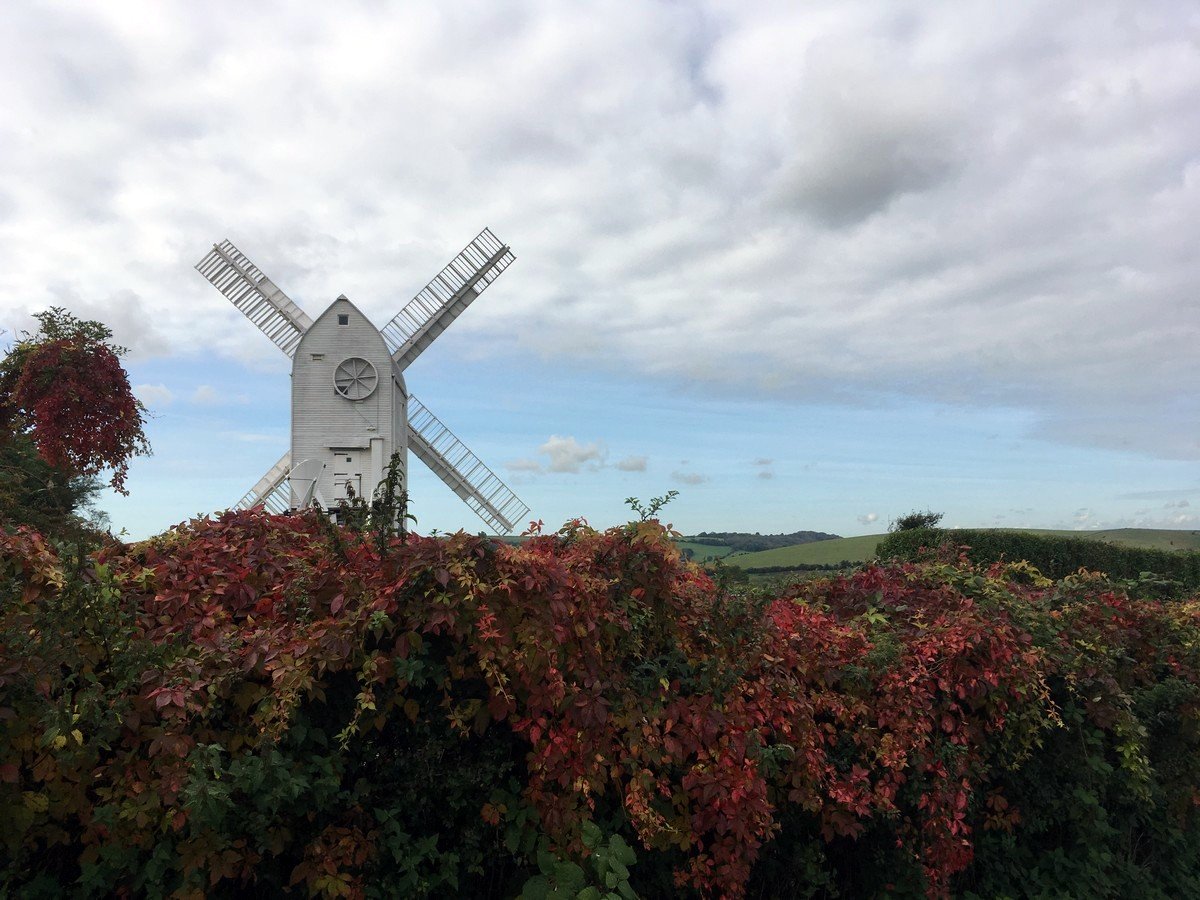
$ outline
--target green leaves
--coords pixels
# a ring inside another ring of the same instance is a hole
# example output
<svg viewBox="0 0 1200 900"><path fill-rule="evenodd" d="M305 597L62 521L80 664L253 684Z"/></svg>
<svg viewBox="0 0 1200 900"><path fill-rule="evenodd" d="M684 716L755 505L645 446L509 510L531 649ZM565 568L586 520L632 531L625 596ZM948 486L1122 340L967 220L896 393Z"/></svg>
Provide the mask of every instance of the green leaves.
<svg viewBox="0 0 1200 900"><path fill-rule="evenodd" d="M637 896L629 882L629 868L636 860L636 855L619 834L606 839L598 826L589 820L581 824L583 846L590 851L590 877L583 867L571 861L561 859L544 848L537 851L538 874L526 881L521 894L522 900L546 900L550 898L570 898L574 900L631 900Z"/></svg>

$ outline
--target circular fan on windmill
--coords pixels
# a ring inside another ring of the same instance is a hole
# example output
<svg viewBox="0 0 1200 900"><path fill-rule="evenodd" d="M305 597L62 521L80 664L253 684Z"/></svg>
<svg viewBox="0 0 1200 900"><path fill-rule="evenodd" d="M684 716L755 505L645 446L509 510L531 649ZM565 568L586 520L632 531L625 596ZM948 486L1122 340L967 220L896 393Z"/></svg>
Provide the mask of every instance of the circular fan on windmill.
<svg viewBox="0 0 1200 900"><path fill-rule="evenodd" d="M372 363L359 357L350 357L340 363L334 373L334 385L337 392L344 397L353 401L363 400L371 395L375 389L378 379L376 370Z"/></svg>

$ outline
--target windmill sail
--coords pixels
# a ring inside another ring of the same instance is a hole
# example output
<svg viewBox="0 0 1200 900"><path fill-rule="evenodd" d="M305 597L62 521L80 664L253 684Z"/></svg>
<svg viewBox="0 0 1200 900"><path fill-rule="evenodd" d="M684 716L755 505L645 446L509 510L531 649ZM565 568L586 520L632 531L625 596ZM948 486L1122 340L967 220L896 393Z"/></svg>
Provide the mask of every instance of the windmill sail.
<svg viewBox="0 0 1200 900"><path fill-rule="evenodd" d="M260 505L270 512L280 514L289 512L291 499L288 478L290 467L290 452L284 455L235 505L235 509L247 509Z"/></svg>
<svg viewBox="0 0 1200 900"><path fill-rule="evenodd" d="M402 371L483 292L515 258L509 247L501 243L489 229L485 228L381 330L396 363Z"/></svg>
<svg viewBox="0 0 1200 900"><path fill-rule="evenodd" d="M528 507L431 412L411 394L408 401L409 448L497 533L510 533L529 511Z"/></svg>
<svg viewBox="0 0 1200 900"><path fill-rule="evenodd" d="M302 335L312 324L312 320L244 255L229 240L219 243L194 267L273 341L286 354L291 358Z"/></svg>

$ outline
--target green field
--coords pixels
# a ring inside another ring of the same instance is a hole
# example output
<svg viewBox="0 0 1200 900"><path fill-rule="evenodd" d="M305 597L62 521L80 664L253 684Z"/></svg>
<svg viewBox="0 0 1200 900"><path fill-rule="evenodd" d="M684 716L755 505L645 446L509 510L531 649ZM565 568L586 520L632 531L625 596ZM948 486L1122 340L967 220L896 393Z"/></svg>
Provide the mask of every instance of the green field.
<svg viewBox="0 0 1200 900"><path fill-rule="evenodd" d="M855 562L864 561L874 555L878 543L887 535L877 534L802 544L753 553L735 554L724 558L728 564L742 568L823 564L834 564L844 560ZM1149 529L1118 529L1102 531L1041 530L1036 529L1003 529L1028 531L1032 533L1098 540L1120 545L1170 551L1175 550L1189 551L1200 550L1200 531Z"/></svg>
<svg viewBox="0 0 1200 900"><path fill-rule="evenodd" d="M742 568L821 564L835 564L845 560L856 562L864 560L873 555L878 544L885 535L878 534L819 541L752 553L735 554L724 559L728 564Z"/></svg>

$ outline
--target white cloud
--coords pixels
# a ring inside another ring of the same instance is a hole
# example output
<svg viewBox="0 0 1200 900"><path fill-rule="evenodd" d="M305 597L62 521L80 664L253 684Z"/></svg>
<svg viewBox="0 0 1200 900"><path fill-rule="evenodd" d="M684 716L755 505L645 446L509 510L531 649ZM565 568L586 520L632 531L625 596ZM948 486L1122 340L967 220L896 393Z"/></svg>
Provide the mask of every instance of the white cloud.
<svg viewBox="0 0 1200 900"><path fill-rule="evenodd" d="M863 525L870 525L876 522L879 518L877 512L868 512L868 513L857 515L857 521Z"/></svg>
<svg viewBox="0 0 1200 900"><path fill-rule="evenodd" d="M139 384L132 387L134 395L153 411L154 408L169 406L174 400L174 393L162 383L157 384Z"/></svg>
<svg viewBox="0 0 1200 900"><path fill-rule="evenodd" d="M629 456L620 460L615 463L615 468L622 471L635 472L643 472L647 470L648 461L646 456Z"/></svg>
<svg viewBox="0 0 1200 900"><path fill-rule="evenodd" d="M1200 278L1199 223L1200 57L1177 5L1100 0L1065 15L1053 5L998 6L978 0L899 11L886 4L643 4L619 0L604 17L585 4L510 4L461 16L431 1L341 8L260 4L238 22L186 6L111 4L4 5L0 12L0 81L10 89L0 137L0 233L7 255L0 281L0 321L10 325L55 302L110 324L135 355L192 354L284 367L281 355L191 268L211 243L227 235L312 315L343 290L381 323L487 221L520 257L503 304L478 304L454 329L493 352L532 351L548 360L760 398L861 402L889 395L1026 411L1034 437L1168 458L1200 459L1200 410L1193 291Z"/></svg>
<svg viewBox="0 0 1200 900"><path fill-rule="evenodd" d="M278 434L233 431L222 433L222 437L242 443L249 443L253 444L264 443L272 443L280 445L281 449L286 449L286 436L282 436Z"/></svg>
<svg viewBox="0 0 1200 900"><path fill-rule="evenodd" d="M1069 527L1078 530L1100 531L1130 528L1176 530L1190 530L1200 527L1200 515L1185 510L1168 512L1164 515L1161 511L1148 508L1136 509L1130 515L1103 515L1091 509L1080 509L1075 512L1070 523L1059 527ZM1169 510L1177 509L1168 505Z"/></svg>
<svg viewBox="0 0 1200 900"><path fill-rule="evenodd" d="M687 485L697 485L710 481L709 476L700 473L684 472L676 470L671 473L671 477L678 482Z"/></svg>
<svg viewBox="0 0 1200 900"><path fill-rule="evenodd" d="M545 470L554 473L579 473L584 466L594 470L604 465L606 451L598 441L582 445L572 436L551 435L549 439L538 448L539 452L550 458Z"/></svg>
<svg viewBox="0 0 1200 900"><path fill-rule="evenodd" d="M517 473L540 473L544 470L542 464L536 460L525 458L521 458L509 462L505 464L507 470Z"/></svg>
<svg viewBox="0 0 1200 900"><path fill-rule="evenodd" d="M203 384L197 387L193 392L190 398L190 402L197 405L212 406L220 404L220 399L215 389L211 385Z"/></svg>
<svg viewBox="0 0 1200 900"><path fill-rule="evenodd" d="M1086 508L1081 508L1076 510L1072 518L1072 528L1076 530L1101 530L1103 526L1098 516L1093 510Z"/></svg>

